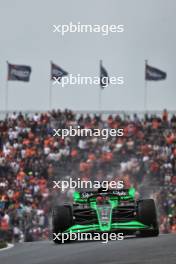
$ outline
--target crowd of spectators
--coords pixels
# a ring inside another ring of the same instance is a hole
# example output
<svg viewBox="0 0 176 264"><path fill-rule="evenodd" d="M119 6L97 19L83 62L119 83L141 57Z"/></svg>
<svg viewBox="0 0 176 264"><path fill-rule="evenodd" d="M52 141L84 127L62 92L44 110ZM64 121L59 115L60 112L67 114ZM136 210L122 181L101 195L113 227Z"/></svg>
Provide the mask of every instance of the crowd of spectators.
<svg viewBox="0 0 176 264"><path fill-rule="evenodd" d="M134 185L139 191L140 195L154 197L157 203L159 212L160 228L161 232L176 232L176 115L169 116L168 111L164 110L162 116L148 115L139 118L136 114L132 116L115 114L107 116L88 114L77 114L69 110L30 114L14 113L0 121L0 235L9 240L12 236L14 241L27 241L43 239L47 239L49 235L50 215L53 202L60 202L66 198L70 199L69 192L59 194L60 190L51 188L53 179L81 178L83 180L124 180L126 185ZM88 137L70 136L63 138L53 136L53 129L61 129L71 127L108 129L115 128L124 128L124 137L115 137L109 136L106 141L99 137Z"/></svg>

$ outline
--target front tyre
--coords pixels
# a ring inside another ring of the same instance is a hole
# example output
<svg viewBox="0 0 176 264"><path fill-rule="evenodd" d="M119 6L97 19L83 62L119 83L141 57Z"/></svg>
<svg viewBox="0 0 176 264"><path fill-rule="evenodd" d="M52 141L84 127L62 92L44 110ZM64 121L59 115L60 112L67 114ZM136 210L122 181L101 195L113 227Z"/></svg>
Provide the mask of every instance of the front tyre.
<svg viewBox="0 0 176 264"><path fill-rule="evenodd" d="M69 205L58 205L53 208L52 220L53 228L53 242L57 244L63 243L62 242L59 238L61 237L61 234L66 230L72 226L73 222L72 207ZM59 233L60 235L60 237L57 238L54 234L54 233L58 235Z"/></svg>
<svg viewBox="0 0 176 264"><path fill-rule="evenodd" d="M140 230L140 236L145 237L153 236L158 236L159 234L159 230L157 218L156 208L155 203L153 199L147 199L145 200L140 200L138 203L138 208L137 213L138 217L138 221L146 225L151 227L151 229Z"/></svg>

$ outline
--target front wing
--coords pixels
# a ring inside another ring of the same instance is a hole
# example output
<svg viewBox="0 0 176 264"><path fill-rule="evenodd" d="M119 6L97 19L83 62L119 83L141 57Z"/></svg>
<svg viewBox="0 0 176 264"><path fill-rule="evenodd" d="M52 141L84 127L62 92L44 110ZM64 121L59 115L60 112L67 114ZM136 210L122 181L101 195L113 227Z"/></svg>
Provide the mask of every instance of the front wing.
<svg viewBox="0 0 176 264"><path fill-rule="evenodd" d="M64 231L64 233L76 233L93 232L119 232L123 230L124 231L127 233L138 231L142 229L144 230L148 230L152 229L152 227L145 225L138 221L129 221L127 222L121 222L113 223L112 222L110 230L105 227L104 229L98 224L90 224L84 225L76 224Z"/></svg>

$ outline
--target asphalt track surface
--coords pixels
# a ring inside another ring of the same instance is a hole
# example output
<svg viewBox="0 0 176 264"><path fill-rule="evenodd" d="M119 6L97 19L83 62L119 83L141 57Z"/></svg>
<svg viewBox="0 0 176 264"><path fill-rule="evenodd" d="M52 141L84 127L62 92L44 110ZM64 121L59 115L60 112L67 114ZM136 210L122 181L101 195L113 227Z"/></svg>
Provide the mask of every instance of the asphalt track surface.
<svg viewBox="0 0 176 264"><path fill-rule="evenodd" d="M88 242L75 242L67 244L56 245L51 241L33 242L18 244L11 249L2 251L0 253L0 263L3 264L68 264L95 264L99 263L104 264L129 264L127 263L134 264L176 264L176 235L161 235L155 238L128 238L121 241L112 241L107 244L92 241Z"/></svg>

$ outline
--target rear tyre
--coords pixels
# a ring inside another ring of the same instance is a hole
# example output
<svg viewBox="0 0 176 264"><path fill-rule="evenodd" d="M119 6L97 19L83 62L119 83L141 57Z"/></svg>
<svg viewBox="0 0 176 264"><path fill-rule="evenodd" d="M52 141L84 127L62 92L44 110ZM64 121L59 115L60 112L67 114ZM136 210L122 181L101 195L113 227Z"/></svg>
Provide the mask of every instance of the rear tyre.
<svg viewBox="0 0 176 264"><path fill-rule="evenodd" d="M157 220L157 216L155 203L153 199L147 199L145 200L140 200L138 203L138 213L137 211L138 217L138 221L146 225L151 227L151 229L145 230L140 229L140 234L139 236L145 237L154 236L158 236L159 234L159 229Z"/></svg>
<svg viewBox="0 0 176 264"><path fill-rule="evenodd" d="M70 227L72 226L73 222L72 207L69 205L58 205L60 206L55 206L53 209L52 219L53 229L53 239L54 243L59 244L63 242L59 239L60 237L61 239L61 234ZM55 234L54 236L54 233L58 235L60 232L60 236L57 238Z"/></svg>

